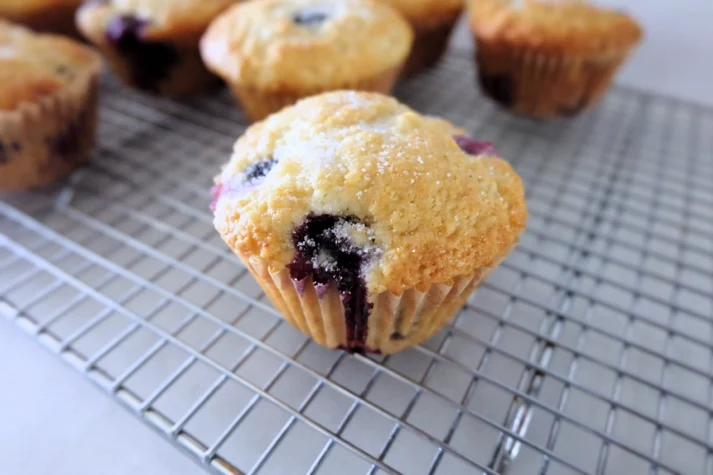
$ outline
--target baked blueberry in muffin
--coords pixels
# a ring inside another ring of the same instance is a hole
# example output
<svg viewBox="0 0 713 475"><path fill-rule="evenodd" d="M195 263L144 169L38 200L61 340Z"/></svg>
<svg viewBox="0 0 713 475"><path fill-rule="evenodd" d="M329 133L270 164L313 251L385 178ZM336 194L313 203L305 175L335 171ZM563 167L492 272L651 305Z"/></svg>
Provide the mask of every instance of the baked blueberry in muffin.
<svg viewBox="0 0 713 475"><path fill-rule="evenodd" d="M342 0L335 2L320 0L265 0L239 4L222 14L210 27L201 42L201 51L208 68L223 78L230 86L249 119L259 120L302 98L329 90L348 89L365 90L389 93L409 53L413 39L413 34L407 22L393 9L374 0Z"/></svg>
<svg viewBox="0 0 713 475"><path fill-rule="evenodd" d="M199 39L214 17L238 0L102 0L86 2L77 14L77 23L80 30L107 58L110 65L119 78L128 85L144 91L167 96L182 96L199 92L219 84L218 78L208 72L202 62L198 49Z"/></svg>
<svg viewBox="0 0 713 475"><path fill-rule="evenodd" d="M288 265L290 276L298 290L303 290L310 277L318 298L324 296L331 285L335 285L344 309L346 332L346 343L344 347L355 352L364 352L365 348L368 318L374 305L367 300L366 284L362 275L368 263L378 251L373 242L373 237L368 237L366 246L359 246L351 240L351 229L356 229L369 236L369 227L354 216L337 216L324 214L322 215L309 215L292 233L292 241L296 251L293 259Z"/></svg>
<svg viewBox="0 0 713 475"><path fill-rule="evenodd" d="M330 14L329 9L324 7L319 7L315 8L304 8L295 12L292 16L292 20L296 25L315 28L320 26L329 18Z"/></svg>
<svg viewBox="0 0 713 475"><path fill-rule="evenodd" d="M129 65L133 83L139 88L150 91L157 91L161 83L168 78L172 68L178 63L178 53L175 47L168 42L151 42L144 40L144 31L149 23L132 15L115 16L109 23L105 35L107 40L126 61Z"/></svg>
<svg viewBox="0 0 713 475"><path fill-rule="evenodd" d="M0 191L21 189L44 185L64 176L89 159L95 140L98 82L101 66L100 58L91 50L68 38L53 35L37 34L25 28L0 20Z"/></svg>
<svg viewBox="0 0 713 475"><path fill-rule="evenodd" d="M483 141L478 141L462 135L454 135L454 139L460 148L465 152L471 155L481 155L498 156L497 152L492 143Z"/></svg>
<svg viewBox="0 0 713 475"><path fill-rule="evenodd" d="M220 235L251 271L273 303L289 321L324 346L358 352L390 353L420 343L439 330L460 307L480 282L516 244L527 214L521 180L508 164L497 156L492 144L473 140L444 120L422 116L393 99L374 93L339 91L307 98L251 127L236 143L232 158L217 178L213 193L214 224Z"/></svg>

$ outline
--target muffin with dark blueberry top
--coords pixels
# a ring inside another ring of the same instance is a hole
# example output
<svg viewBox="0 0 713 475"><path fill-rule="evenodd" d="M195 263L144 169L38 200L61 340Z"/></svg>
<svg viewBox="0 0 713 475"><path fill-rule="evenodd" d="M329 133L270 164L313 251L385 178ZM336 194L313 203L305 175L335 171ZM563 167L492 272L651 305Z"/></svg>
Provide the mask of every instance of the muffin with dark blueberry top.
<svg viewBox="0 0 713 475"><path fill-rule="evenodd" d="M61 34L73 36L77 36L74 19L75 13L83 0L0 0L0 18L29 27L36 31Z"/></svg>
<svg viewBox="0 0 713 475"><path fill-rule="evenodd" d="M444 120L422 116L391 98L377 93L338 91L307 98L253 126L237 142L231 159L217 178L213 193L214 225L224 240L248 267L276 307L290 322L324 346L350 351L390 353L421 342L437 332L462 305L481 281L513 249L525 224L527 212L521 180L489 143L474 141Z"/></svg>
<svg viewBox="0 0 713 475"><path fill-rule="evenodd" d="M201 43L202 55L209 68L225 79L232 88L246 115L253 120L259 120L304 97L330 90L353 89L389 93L410 51L413 34L407 22L394 10L386 5L370 0L342 0L337 2L321 0L262 0L243 3L232 8L218 18L208 30Z"/></svg>
<svg viewBox="0 0 713 475"><path fill-rule="evenodd" d="M415 31L415 41L403 72L403 76L411 76L419 73L435 65L441 58L447 49L452 32L464 8L464 0L379 0L390 5L405 16Z"/></svg>
<svg viewBox="0 0 713 475"><path fill-rule="evenodd" d="M642 37L642 30L635 20L626 13L593 5L583 0L472 0L470 6L470 24L477 44L476 55L480 85L486 96L515 113L542 119L563 116L571 116L598 102L609 86L613 77Z"/></svg>
<svg viewBox="0 0 713 475"><path fill-rule="evenodd" d="M141 90L165 96L184 96L202 91L219 85L220 80L206 69L200 57L198 46L200 38L212 20L219 14L238 0L90 0L81 7L77 15L77 25L82 34L101 51L117 76L128 85Z"/></svg>
<svg viewBox="0 0 713 475"><path fill-rule="evenodd" d="M99 56L87 47L65 37L35 33L25 28L0 20L0 191L22 189L47 184L67 174L88 160L94 145L95 135L98 86L101 63Z"/></svg>

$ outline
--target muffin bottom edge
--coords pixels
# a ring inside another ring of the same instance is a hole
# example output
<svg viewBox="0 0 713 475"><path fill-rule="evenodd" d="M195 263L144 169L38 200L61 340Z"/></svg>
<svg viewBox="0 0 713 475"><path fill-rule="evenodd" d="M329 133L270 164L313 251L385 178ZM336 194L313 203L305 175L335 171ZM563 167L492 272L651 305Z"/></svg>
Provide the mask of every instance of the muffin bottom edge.
<svg viewBox="0 0 713 475"><path fill-rule="evenodd" d="M346 326L345 313L336 285L330 285L325 291L322 287L318 290L309 277L307 282L296 285L287 269L275 272L270 270L267 262L258 257L242 256L238 255L284 318L303 333L321 345L331 349L340 349L353 353L370 353L391 354L423 342L439 331L457 312L489 273L499 265L503 257L471 274L456 277L451 284L437 283L423 290L408 289L399 296L385 291L370 299L373 307L368 319L368 328L364 342L348 342L348 330Z"/></svg>

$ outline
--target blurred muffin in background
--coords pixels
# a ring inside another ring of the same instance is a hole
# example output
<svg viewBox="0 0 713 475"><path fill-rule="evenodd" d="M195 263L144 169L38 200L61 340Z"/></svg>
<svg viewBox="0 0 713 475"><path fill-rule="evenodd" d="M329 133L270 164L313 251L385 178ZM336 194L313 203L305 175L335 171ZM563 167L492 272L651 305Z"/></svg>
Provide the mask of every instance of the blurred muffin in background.
<svg viewBox="0 0 713 475"><path fill-rule="evenodd" d="M470 0L469 11L470 23L476 42L476 59L481 88L486 95L504 107L516 113L537 118L549 118L574 115L598 101L611 83L612 78L642 37L642 30L635 20L625 13L592 5L582 0Z"/></svg>
<svg viewBox="0 0 713 475"><path fill-rule="evenodd" d="M90 0L81 7L77 14L77 24L81 33L102 52L116 75L127 85L145 91L166 96L184 96L205 90L218 85L221 81L206 69L200 57L198 45L200 38L212 20L237 0Z"/></svg>
<svg viewBox="0 0 713 475"><path fill-rule="evenodd" d="M0 18L29 27L37 31L61 34L72 36L78 36L74 21L75 13L83 0L0 0Z"/></svg>
<svg viewBox="0 0 713 475"><path fill-rule="evenodd" d="M245 114L252 120L259 120L304 97L330 90L351 89L389 93L408 56L413 40L413 32L401 15L389 6L372 0L262 0L243 3L232 8L219 17L210 27L201 41L202 56L209 69L225 79L232 89Z"/></svg>
<svg viewBox="0 0 713 475"><path fill-rule="evenodd" d="M464 8L464 0L380 0L389 4L401 13L411 24L415 33L415 39L413 48L403 72L402 76L412 76L436 64L441 58L447 49L451 34Z"/></svg>
<svg viewBox="0 0 713 475"><path fill-rule="evenodd" d="M23 189L47 184L66 175L88 160L95 142L98 84L101 62L99 55L75 41L58 35L37 34L26 28L0 20L0 191Z"/></svg>

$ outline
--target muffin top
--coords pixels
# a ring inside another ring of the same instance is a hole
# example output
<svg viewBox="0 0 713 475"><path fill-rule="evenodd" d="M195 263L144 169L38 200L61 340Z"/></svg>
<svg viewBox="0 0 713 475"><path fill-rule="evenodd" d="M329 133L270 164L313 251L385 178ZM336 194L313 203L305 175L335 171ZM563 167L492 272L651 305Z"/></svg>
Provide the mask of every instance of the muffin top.
<svg viewBox="0 0 713 475"><path fill-rule="evenodd" d="M81 7L77 16L77 21L82 32L105 31L110 23L119 17L132 18L140 21L146 26L142 27L142 39L149 41L168 39L179 41L184 38L192 42L197 41L210 23L215 17L227 8L241 0L90 0Z"/></svg>
<svg viewBox="0 0 713 475"><path fill-rule="evenodd" d="M33 102L50 95L74 82L95 74L99 71L101 63L98 55L88 48L72 40L57 35L37 34L28 29L0 20L0 111L7 111L15 109L25 102Z"/></svg>
<svg viewBox="0 0 713 475"><path fill-rule="evenodd" d="M413 38L412 30L406 21L392 8L372 0L344 0L337 2L321 0L263 0L243 3L233 7L219 17L210 27L201 42L201 52L208 67L218 74L247 86L269 90L310 91L320 87L330 87L336 83L349 83L381 74L403 62L409 53Z"/></svg>
<svg viewBox="0 0 713 475"><path fill-rule="evenodd" d="M473 0L470 4L470 21L478 37L482 39L496 39L510 44L559 52L618 54L639 42L642 36L642 30L635 20L623 12L596 6L581 0Z"/></svg>
<svg viewBox="0 0 713 475"><path fill-rule="evenodd" d="M399 295L404 289L448 282L458 276L469 274L500 259L515 243L524 226L527 214L521 180L506 162L494 156L492 147L461 137L462 131L441 119L424 116L382 94L338 90L307 98L253 126L235 143L233 156L217 178L214 193L215 226L228 245L245 257L260 256L277 272L292 262L298 252L332 239L331 248L345 248L360 259L360 271L370 292L390 291ZM330 258L317 251L313 256L320 265L330 266Z"/></svg>
<svg viewBox="0 0 713 475"><path fill-rule="evenodd" d="M418 25L433 23L437 23L444 20L451 20L458 15L463 10L464 4L464 0L380 0L381 2L389 4L407 18L412 23Z"/></svg>

